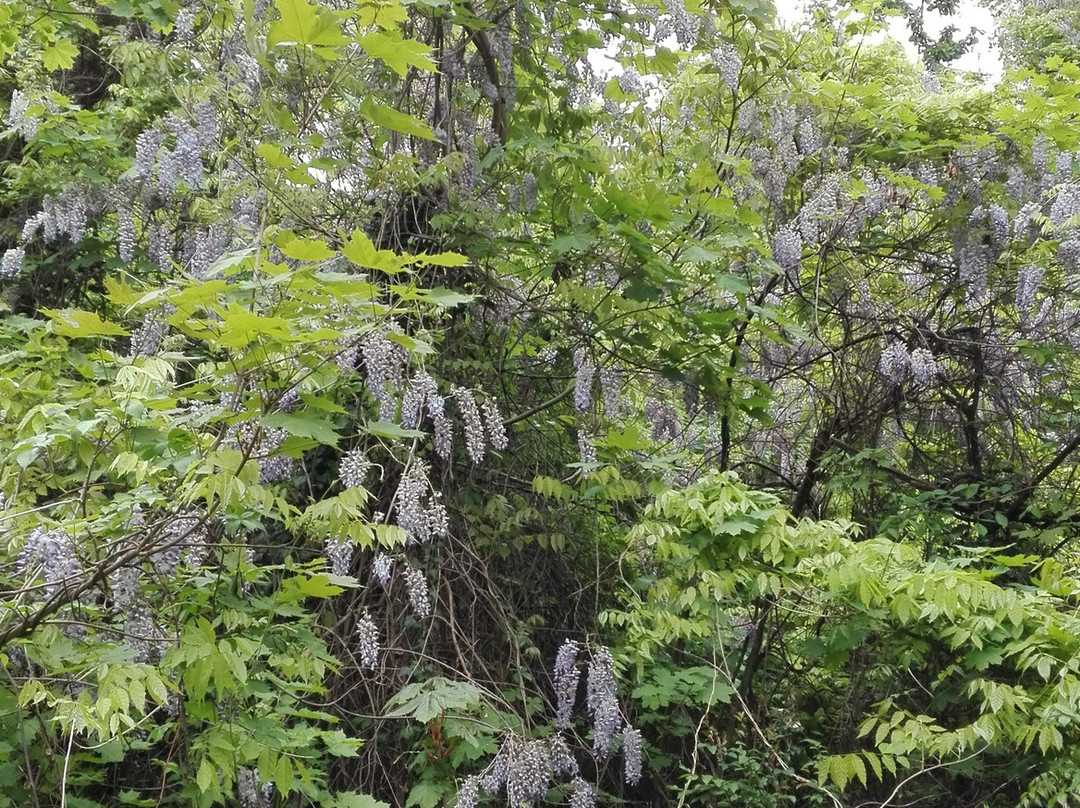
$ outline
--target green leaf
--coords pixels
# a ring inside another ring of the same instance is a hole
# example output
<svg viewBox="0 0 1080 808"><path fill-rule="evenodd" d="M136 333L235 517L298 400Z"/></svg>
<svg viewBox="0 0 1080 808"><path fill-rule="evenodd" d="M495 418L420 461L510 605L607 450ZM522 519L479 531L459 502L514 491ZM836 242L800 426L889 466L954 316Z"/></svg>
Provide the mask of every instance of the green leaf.
<svg viewBox="0 0 1080 808"><path fill-rule="evenodd" d="M196 782L201 792L205 793L209 789L216 779L216 772L209 760L204 758L201 762L196 777Z"/></svg>
<svg viewBox="0 0 1080 808"><path fill-rule="evenodd" d="M290 169L294 168L296 165L293 159L284 154L280 146L273 143L260 143L256 148L257 152L272 166L277 168Z"/></svg>
<svg viewBox="0 0 1080 808"><path fill-rule="evenodd" d="M343 255L356 265L380 270L391 274L400 270L401 264L399 256L392 251L384 250L377 250L370 238L362 230L357 229L344 244L341 251Z"/></svg>
<svg viewBox="0 0 1080 808"><path fill-rule="evenodd" d="M73 67L75 59L79 54L78 47L66 39L60 39L45 48L42 52L43 61L47 70L51 71L60 69L64 71Z"/></svg>
<svg viewBox="0 0 1080 808"><path fill-rule="evenodd" d="M396 717L410 717L422 723L426 723L446 712L454 710L465 710L479 705L481 694L477 687L471 683L452 680L437 676L427 680L407 685L387 702L387 716Z"/></svg>
<svg viewBox="0 0 1080 808"><path fill-rule="evenodd" d="M425 434L423 431L403 428L399 425L392 422L382 421L376 421L365 424L363 428L367 433L382 437L394 439L401 439L424 438Z"/></svg>
<svg viewBox="0 0 1080 808"><path fill-rule="evenodd" d="M431 255L422 253L412 257L418 262L429 265L447 267L457 267L466 266L469 262L468 256L453 252L444 252L439 254Z"/></svg>
<svg viewBox="0 0 1080 808"><path fill-rule="evenodd" d="M471 302L474 299L472 295L464 294L442 287L437 287L428 290L425 296L429 301L444 309L450 309L463 304Z"/></svg>
<svg viewBox="0 0 1080 808"><path fill-rule="evenodd" d="M324 574L309 575L299 575L288 580L288 587L294 588L305 596L325 599L334 596L343 592L345 588L332 584L329 576Z"/></svg>
<svg viewBox="0 0 1080 808"><path fill-rule="evenodd" d="M405 76L410 65L421 69L434 71L437 67L428 55L431 49L427 46L415 40L403 38L396 32L372 32L359 38L358 42L372 57L380 59L401 76Z"/></svg>
<svg viewBox="0 0 1080 808"><path fill-rule="evenodd" d="M353 792L344 792L337 795L329 805L333 808L390 808L390 804L385 802L379 801L368 795L364 795Z"/></svg>
<svg viewBox="0 0 1080 808"><path fill-rule="evenodd" d="M290 435L301 438L310 438L324 445L336 446L341 437L331 422L312 414L298 414L278 412L264 416L261 420L262 424L268 427L280 428L286 430Z"/></svg>
<svg viewBox="0 0 1080 808"><path fill-rule="evenodd" d="M596 238L591 233L579 233L570 234L554 239L551 243L550 247L553 252L558 253L565 253L574 250L583 251L592 245Z"/></svg>
<svg viewBox="0 0 1080 808"><path fill-rule="evenodd" d="M406 801L406 808L434 808L450 793L448 788L432 780L420 780L410 791Z"/></svg>
<svg viewBox="0 0 1080 808"><path fill-rule="evenodd" d="M117 324L103 320L97 313L72 309L55 310L49 309L43 309L44 313L52 319L54 332L63 336L76 337L118 336L128 335L128 331Z"/></svg>
<svg viewBox="0 0 1080 808"><path fill-rule="evenodd" d="M282 755L279 759L276 767L273 782L282 796L289 794L291 790L292 780L293 775L291 762L287 756Z"/></svg>
<svg viewBox="0 0 1080 808"><path fill-rule="evenodd" d="M433 131L427 124L413 116L399 111L387 105L380 103L370 96L361 103L359 110L362 116L374 124L396 132L438 142Z"/></svg>
<svg viewBox="0 0 1080 808"><path fill-rule="evenodd" d="M362 741L348 737L340 730L333 730L335 731L325 733L322 737L327 753L333 756L340 757L352 757L356 755L359 749L363 745Z"/></svg>
<svg viewBox="0 0 1080 808"><path fill-rule="evenodd" d="M326 242L320 240L292 237L279 244L282 253L288 257L303 261L316 261L325 260L338 254L335 250L330 249Z"/></svg>
<svg viewBox="0 0 1080 808"><path fill-rule="evenodd" d="M341 16L333 11L321 8L304 0L277 0L276 5L281 18L273 24L268 32L266 44L268 48L284 45L297 45L303 47L333 47L347 44L350 40L341 33Z"/></svg>

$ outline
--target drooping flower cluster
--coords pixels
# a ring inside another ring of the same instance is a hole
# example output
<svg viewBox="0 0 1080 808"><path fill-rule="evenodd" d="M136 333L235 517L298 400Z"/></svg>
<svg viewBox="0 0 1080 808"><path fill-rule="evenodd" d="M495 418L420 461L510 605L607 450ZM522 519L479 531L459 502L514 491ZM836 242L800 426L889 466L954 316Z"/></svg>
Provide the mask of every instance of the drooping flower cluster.
<svg viewBox="0 0 1080 808"><path fill-rule="evenodd" d="M173 644L155 618L147 600L139 599L132 603L125 611L124 629L126 642L135 649L135 661L140 662L158 662Z"/></svg>
<svg viewBox="0 0 1080 808"><path fill-rule="evenodd" d="M210 544L210 533L206 518L193 509L187 509L169 517L161 529L155 544L160 548L151 555L150 559L159 575L166 577L173 577L181 564L190 568L199 567L205 558Z"/></svg>
<svg viewBox="0 0 1080 808"><path fill-rule="evenodd" d="M483 407L484 421L487 432L488 440L492 448L498 451L504 451L509 446L509 441L502 416L494 402L489 400L484 403Z"/></svg>
<svg viewBox="0 0 1080 808"><path fill-rule="evenodd" d="M583 429L580 429L577 434L578 447L579 451L579 462L586 467L597 463L597 452L591 435ZM588 477L589 473L588 468L584 468L582 472L583 477Z"/></svg>
<svg viewBox="0 0 1080 808"><path fill-rule="evenodd" d="M544 740L530 740L511 743L506 783L506 789L509 804L515 806L531 806L545 799L551 777L551 765L547 748Z"/></svg>
<svg viewBox="0 0 1080 808"><path fill-rule="evenodd" d="M566 639L557 653L553 671L553 680L556 697L556 728L563 729L569 727L572 713L576 703L580 672L576 664L579 647L576 641Z"/></svg>
<svg viewBox="0 0 1080 808"><path fill-rule="evenodd" d="M1008 242L1010 230L1010 221L1008 212L999 204L993 204L988 209L988 217L994 242L999 248L1003 248Z"/></svg>
<svg viewBox="0 0 1080 808"><path fill-rule="evenodd" d="M27 240L40 230L45 243L54 244L65 234L73 243L81 242L86 230L88 217L99 207L99 200L91 199L86 192L78 188L70 188L57 195L46 196L42 203L42 210L32 216L25 222L22 233L22 240Z"/></svg>
<svg viewBox="0 0 1080 808"><path fill-rule="evenodd" d="M722 80L729 90L737 92L743 63L740 55L733 45L726 44L714 51L714 58Z"/></svg>
<svg viewBox="0 0 1080 808"><path fill-rule="evenodd" d="M141 570L136 566L124 566L113 571L109 576L109 590L114 607L121 612L126 611L135 602L138 595L138 588L141 577Z"/></svg>
<svg viewBox="0 0 1080 808"><path fill-rule="evenodd" d="M665 396L651 396L645 401L644 412L652 427L651 436L654 441L666 440L675 440L678 436L681 429L678 412L673 404Z"/></svg>
<svg viewBox="0 0 1080 808"><path fill-rule="evenodd" d="M463 421L467 454L473 463L481 462L485 453L486 443L484 422L477 404L472 392L464 388L453 388L452 394L458 405Z"/></svg>
<svg viewBox="0 0 1080 808"><path fill-rule="evenodd" d="M1080 214L1080 186L1071 183L1060 188L1050 207L1049 216L1051 223L1057 227L1062 227L1067 222Z"/></svg>
<svg viewBox="0 0 1080 808"><path fill-rule="evenodd" d="M365 613L357 623L356 631L361 667L372 670L377 667L380 648L378 629L370 615Z"/></svg>
<svg viewBox="0 0 1080 808"><path fill-rule="evenodd" d="M886 347L880 356L879 368L883 376L894 384L900 384L906 379L910 368L910 356L907 348L903 343L893 342Z"/></svg>
<svg viewBox="0 0 1080 808"><path fill-rule="evenodd" d="M1043 277L1044 269L1036 265L1026 265L1020 269L1017 275L1016 292L1016 308L1022 319L1027 319L1030 315L1035 303Z"/></svg>
<svg viewBox="0 0 1080 808"><path fill-rule="evenodd" d="M642 91L640 76L636 69L631 67L626 69L617 79L618 86L623 92L629 95L634 95L638 94Z"/></svg>
<svg viewBox="0 0 1080 808"><path fill-rule="evenodd" d="M345 576L350 574L350 569L354 548L352 541L346 536L327 536L324 545L324 552L331 565L331 571L334 575Z"/></svg>
<svg viewBox="0 0 1080 808"><path fill-rule="evenodd" d="M432 607L427 582L423 572L405 563L403 574L407 592L412 610L418 618L423 619L429 618L432 612Z"/></svg>
<svg viewBox="0 0 1080 808"><path fill-rule="evenodd" d="M582 777L576 775L571 782L572 790L569 801L569 808L594 808L595 804L595 795L593 787Z"/></svg>
<svg viewBox="0 0 1080 808"><path fill-rule="evenodd" d="M789 280L794 284L798 282L798 274L801 268L802 260L802 240L795 230L788 227L778 231L774 237L772 247L773 259L785 272Z"/></svg>
<svg viewBox="0 0 1080 808"><path fill-rule="evenodd" d="M445 506L441 503L439 494L432 490L423 465L419 463L413 463L402 476L395 497L396 524L407 532L409 542L425 543L435 538L445 537L449 530L448 516Z"/></svg>
<svg viewBox="0 0 1080 808"><path fill-rule="evenodd" d="M909 362L910 370L916 382L921 385L928 385L936 378L941 375L941 368L930 350L926 348L921 347L913 350L910 355Z"/></svg>
<svg viewBox="0 0 1080 808"><path fill-rule="evenodd" d="M2 259L0 259L0 279L14 279L21 273L25 256L25 252L23 248L9 248L4 253Z"/></svg>
<svg viewBox="0 0 1080 808"><path fill-rule="evenodd" d="M480 778L475 775L469 775L463 782L458 791L457 799L455 803L455 808L476 808L479 797Z"/></svg>
<svg viewBox="0 0 1080 808"><path fill-rule="evenodd" d="M373 560L371 574L374 579L379 585L385 589L389 583L393 566L393 559L384 553L378 552Z"/></svg>
<svg viewBox="0 0 1080 808"><path fill-rule="evenodd" d="M80 573L82 568L76 553L73 539L63 529L48 530L36 527L29 535L16 560L16 571L21 575L26 575L26 581L28 585L40 574L45 580L45 597L50 598L57 593L64 582ZM35 561L41 566L39 570L32 566ZM33 578L28 574L33 568L34 572Z"/></svg>
<svg viewBox="0 0 1080 808"><path fill-rule="evenodd" d="M157 307L147 313L139 329L132 333L130 341L130 356L152 356L157 354L160 349L163 340L169 331L169 324L167 320L175 311L175 307L168 304Z"/></svg>
<svg viewBox="0 0 1080 808"><path fill-rule="evenodd" d="M11 128L17 130L26 141L34 138L41 122L41 117L30 113L31 100L29 96L17 87L12 94L8 108L6 118L7 125Z"/></svg>
<svg viewBox="0 0 1080 808"><path fill-rule="evenodd" d="M673 25L676 38L680 47L687 48L694 44L697 40L701 22L700 17L687 11L683 0L667 0L666 5Z"/></svg>
<svg viewBox="0 0 1080 808"><path fill-rule="evenodd" d="M522 193L524 208L526 213L535 213L537 206L537 184L535 175L531 172L527 172L524 176L522 182Z"/></svg>
<svg viewBox="0 0 1080 808"><path fill-rule="evenodd" d="M237 774L237 784L238 798L241 808L271 808L275 791L275 787L273 783L262 784L255 769L248 767L242 767Z"/></svg>
<svg viewBox="0 0 1080 808"><path fill-rule="evenodd" d="M339 479L343 487L347 489L364 487L367 477L373 465L360 448L355 448L343 456L339 464Z"/></svg>
<svg viewBox="0 0 1080 808"><path fill-rule="evenodd" d="M639 730L628 726L623 733L624 781L630 785L637 785L641 780L643 764L642 755L642 738Z"/></svg>
<svg viewBox="0 0 1080 808"><path fill-rule="evenodd" d="M436 382L424 369L418 369L409 380L401 405L401 423L404 428L411 429L416 429L420 426L422 415L426 405L428 416L434 421L445 419L444 406L444 399L440 396Z"/></svg>
<svg viewBox="0 0 1080 808"><path fill-rule="evenodd" d="M404 347L388 339L386 333L376 331L368 335L361 344L361 352L369 391L379 405L379 419L385 421L394 421L397 405L397 397L403 386L404 366L407 359L407 352Z"/></svg>
<svg viewBox="0 0 1080 808"><path fill-rule="evenodd" d="M579 348L574 351L573 360L575 369L574 406L580 412L585 412L591 407L593 382L595 367L584 348Z"/></svg>
<svg viewBox="0 0 1080 808"><path fill-rule="evenodd" d="M796 136L797 145L800 155L807 157L814 155L823 148L823 141L821 131L816 120L811 116L806 116L799 121Z"/></svg>
<svg viewBox="0 0 1080 808"><path fill-rule="evenodd" d="M594 655L589 664L586 686L586 706L592 720L594 736L593 745L594 753L601 757L606 757L610 754L612 743L622 727L622 718L617 698L614 676L614 663L610 651L602 646Z"/></svg>
<svg viewBox="0 0 1080 808"><path fill-rule="evenodd" d="M509 770L510 746L512 739L507 739L501 746L498 753L490 765L485 776L481 781L481 787L487 795L496 795L506 782Z"/></svg>
<svg viewBox="0 0 1080 808"><path fill-rule="evenodd" d="M140 179L146 179L152 175L157 159L158 152L164 141L165 135L161 129L155 127L143 131L137 136L134 168L135 176Z"/></svg>
<svg viewBox="0 0 1080 808"><path fill-rule="evenodd" d="M297 467L297 459L278 453L288 436L288 432L282 428L260 426L255 422L247 421L237 426L232 440L249 458L258 462L260 471L260 483L270 483L290 479Z"/></svg>
<svg viewBox="0 0 1080 808"><path fill-rule="evenodd" d="M576 776L579 772L579 766L563 733L555 732L550 738L549 742L552 771L556 777L564 778Z"/></svg>
<svg viewBox="0 0 1080 808"><path fill-rule="evenodd" d="M600 381L602 401L605 415L610 418L618 418L622 410L621 403L622 374L615 366L606 366L600 370L598 374Z"/></svg>
<svg viewBox="0 0 1080 808"><path fill-rule="evenodd" d="M830 174L822 182L814 194L803 206L797 218L796 227L801 239L796 247L796 240L781 231L774 242L774 258L791 278L793 273L797 273L801 260L802 242L814 244L823 241L822 232L837 213L840 184L838 175ZM779 246L783 261L776 257L777 246Z"/></svg>

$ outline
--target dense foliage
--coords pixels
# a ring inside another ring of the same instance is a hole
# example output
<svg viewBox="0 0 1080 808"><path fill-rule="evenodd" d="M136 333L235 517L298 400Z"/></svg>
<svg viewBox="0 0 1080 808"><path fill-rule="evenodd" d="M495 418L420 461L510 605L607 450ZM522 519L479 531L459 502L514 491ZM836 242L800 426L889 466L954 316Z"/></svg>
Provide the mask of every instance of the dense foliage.
<svg viewBox="0 0 1080 808"><path fill-rule="evenodd" d="M1080 21L1070 3L1001 4L1008 77L994 88L948 69L954 39L919 42L926 62L913 66L894 41L876 38L896 2L819 5L804 24L786 31L763 0L572 1L404 0L0 0L3 183L0 187L0 521L0 800L9 805L394 808L552 803L699 806L1073 806L1080 800L1080 595L1077 382L1080 365Z"/></svg>

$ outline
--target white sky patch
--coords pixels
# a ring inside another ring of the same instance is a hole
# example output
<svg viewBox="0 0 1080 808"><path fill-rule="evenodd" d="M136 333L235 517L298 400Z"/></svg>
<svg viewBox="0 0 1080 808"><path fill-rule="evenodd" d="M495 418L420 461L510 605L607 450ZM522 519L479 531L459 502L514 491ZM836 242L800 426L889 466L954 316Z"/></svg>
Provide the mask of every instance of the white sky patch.
<svg viewBox="0 0 1080 808"><path fill-rule="evenodd" d="M984 74L989 82L999 82L1003 73L1001 54L996 45L996 26L992 14L973 0L961 0L956 15L947 16L931 11L926 11L926 28L930 36L937 37L943 28L951 24L957 28L956 38L963 38L972 26L979 31L978 42L968 53L950 65L954 69ZM904 17L897 16L890 19L889 34L901 44L911 60L916 62L919 57L914 46L910 41L910 33ZM795 24L803 19L806 0L774 0L780 20L786 24Z"/></svg>

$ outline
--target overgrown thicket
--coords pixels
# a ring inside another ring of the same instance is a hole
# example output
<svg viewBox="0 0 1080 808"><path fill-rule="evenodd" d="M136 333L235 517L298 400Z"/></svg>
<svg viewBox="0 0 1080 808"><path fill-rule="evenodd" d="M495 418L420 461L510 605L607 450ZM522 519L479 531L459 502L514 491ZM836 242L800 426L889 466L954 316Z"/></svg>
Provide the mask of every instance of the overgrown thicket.
<svg viewBox="0 0 1080 808"><path fill-rule="evenodd" d="M1080 589L1075 556L1080 232L1077 23L1067 4L1001 8L1010 75L995 88L947 69L949 41L923 42L929 71L878 40L888 3L824 5L791 31L759 0L624 2L69 0L47 5L0 1L4 178L0 193L0 489L4 543L0 551L0 798L13 805L461 806L554 803L700 806L1073 805L1080 790Z"/></svg>

